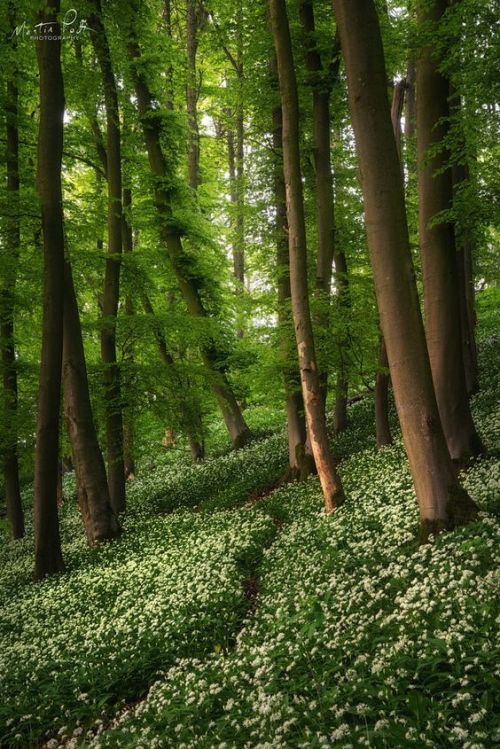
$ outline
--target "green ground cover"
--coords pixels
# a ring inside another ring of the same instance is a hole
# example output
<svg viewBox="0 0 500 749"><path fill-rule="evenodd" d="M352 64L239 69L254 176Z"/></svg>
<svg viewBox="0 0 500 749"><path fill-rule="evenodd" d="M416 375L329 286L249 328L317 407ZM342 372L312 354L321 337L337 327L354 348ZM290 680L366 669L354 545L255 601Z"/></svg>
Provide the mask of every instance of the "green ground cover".
<svg viewBox="0 0 500 749"><path fill-rule="evenodd" d="M495 631L499 524L496 515L500 485L500 460L494 455L500 444L498 320L485 302L481 351L482 390L473 403L475 419L491 455L474 463L462 478L481 511L476 522L420 548L416 545L417 507L401 442L377 453L373 445L373 405L369 397L351 407L351 428L337 443L348 501L335 515L325 519L318 480L283 486L259 501L246 502L282 475L286 460L286 439L280 430L238 452L215 457L201 466L165 465L138 478L129 493L129 510L122 539L94 550L87 549L74 501L68 500L62 510L63 543L68 572L38 585L31 582L32 539L3 543L0 552L0 746L60 746L171 748L390 747L454 747L490 749L500 738L495 732Z"/></svg>

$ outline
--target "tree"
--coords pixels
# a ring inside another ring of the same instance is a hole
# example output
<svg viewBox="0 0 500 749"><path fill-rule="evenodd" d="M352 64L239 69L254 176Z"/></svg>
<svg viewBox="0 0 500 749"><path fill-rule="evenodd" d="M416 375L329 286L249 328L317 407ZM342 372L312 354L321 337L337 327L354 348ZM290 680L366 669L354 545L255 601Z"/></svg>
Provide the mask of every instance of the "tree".
<svg viewBox="0 0 500 749"><path fill-rule="evenodd" d="M420 49L416 67L417 137L419 215L419 237L424 289L424 306L427 344L440 417L451 458L460 463L481 452L483 448L473 422L466 387L460 318L460 295L453 221L444 215L451 210L453 202L452 176L449 162L450 154L445 142L449 129L450 110L449 105L450 88L447 76L441 72L431 36ZM417 4L418 22L423 35L436 30L448 4L446 0L423 0Z"/></svg>
<svg viewBox="0 0 500 749"><path fill-rule="evenodd" d="M78 501L89 545L114 538L121 532L118 521L111 504L104 462L98 442L91 405L80 321L70 262L66 260L64 268L64 313L63 336L63 366L64 410L72 452L77 481Z"/></svg>
<svg viewBox="0 0 500 749"><path fill-rule="evenodd" d="M401 172L388 103L384 54L377 14L373 0L332 0L341 40L347 75L349 101L361 170L368 243L382 330L386 345L395 400L420 512L421 540L426 541L429 535L460 524L475 516L476 507L459 482L448 452L437 408L410 250Z"/></svg>
<svg viewBox="0 0 500 749"><path fill-rule="evenodd" d="M134 27L135 16L130 31L128 50L131 73L137 99L137 105L147 150L150 167L155 179L154 185L155 205L160 222L160 234L189 313L195 318L208 319L209 316L200 292L206 281L197 274L191 260L184 250L180 234L172 218L172 207L167 185L169 177L168 163L162 146L161 135L163 124L163 115L156 107L141 61L141 53ZM213 337L202 344L201 351L205 366L211 375L211 386L220 408L234 448L242 447L252 437L229 382L227 374L227 357Z"/></svg>
<svg viewBox="0 0 500 749"><path fill-rule="evenodd" d="M318 238L315 291L319 310L316 319L320 339L326 338L329 327L332 268L335 257L337 272L337 289L339 296L344 292L343 286L347 283L346 268L340 265L335 243L333 176L331 162L330 123L330 93L333 79L338 75L339 64L338 57L339 50L337 38L333 69L325 70L315 37L315 20L312 0L301 0L299 9L304 41L305 61L308 74L308 84L312 91L313 143L315 181L316 219ZM346 405L347 401L347 386L343 361L343 352L339 351L340 368L337 380L336 415L335 423L336 431L341 431L347 427ZM327 372L321 372L322 396L326 402L327 382Z"/></svg>
<svg viewBox="0 0 500 749"><path fill-rule="evenodd" d="M289 465L290 477L301 478L306 470L305 461L306 427L304 412L304 403L302 397L290 302L291 297L288 240L288 227L285 185L283 167L283 150L282 135L283 123L281 103L279 99L277 65L276 56L273 52L271 67L271 84L277 98L272 110L273 161L273 183L275 210L275 218L278 312L278 330L285 397L286 401Z"/></svg>
<svg viewBox="0 0 500 749"><path fill-rule="evenodd" d="M393 443L389 423L389 406L388 399L390 379L388 367L387 353L384 338L380 335L378 369L375 385L375 418L377 447L382 447ZM400 162L401 178L404 184L403 164L401 153L401 117L404 105L406 86L406 79L402 79L393 85L393 95L391 109L391 119L398 156Z"/></svg>
<svg viewBox="0 0 500 749"><path fill-rule="evenodd" d="M317 367L308 293L307 268L307 252L300 161L298 120L299 116L297 87L285 0L270 0L271 23L277 59L283 118L283 159L286 190L292 306L303 396L309 437L316 466L323 490L326 513L331 512L344 501L343 489L337 472L329 445L319 375Z"/></svg>
<svg viewBox="0 0 500 749"><path fill-rule="evenodd" d="M40 579L47 575L61 571L64 567L59 532L57 497L59 450L59 428L63 335L64 241L61 172L63 141L64 87L60 56L59 24L57 18L60 8L59 0L53 0L51 7L40 12L38 18L40 23L49 25L57 31L53 34L39 34L36 42L40 92L40 113L38 137L37 186L41 205L44 267L43 290L43 320L36 443L34 494L35 577Z"/></svg>
<svg viewBox="0 0 500 749"><path fill-rule="evenodd" d="M3 378L3 430L3 471L8 519L13 537L17 539L24 537L24 516L20 493L18 454L17 408L18 404L18 389L14 329L15 291L21 240L21 230L19 212L19 195L20 183L19 168L18 93L17 41L15 36L11 36L10 47L12 55L10 73L7 83L6 116L6 142L7 192L9 204L9 215L6 221L5 234L5 249L2 253L2 260L4 276L0 293L0 341ZM10 27L15 29L15 12L13 3L9 2L8 10Z"/></svg>
<svg viewBox="0 0 500 749"><path fill-rule="evenodd" d="M116 514L124 512L126 503L124 455L123 450L123 422L121 398L120 373L116 353L116 317L118 312L121 256L122 252L122 176L120 118L117 89L106 32L103 24L101 4L100 0L93 0L94 13L90 16L89 23L94 32L91 37L101 72L106 110L107 136L106 154L108 195L108 256L106 261L104 285L102 301L101 355L104 368L104 375L106 406L106 436L109 488L112 506Z"/></svg>

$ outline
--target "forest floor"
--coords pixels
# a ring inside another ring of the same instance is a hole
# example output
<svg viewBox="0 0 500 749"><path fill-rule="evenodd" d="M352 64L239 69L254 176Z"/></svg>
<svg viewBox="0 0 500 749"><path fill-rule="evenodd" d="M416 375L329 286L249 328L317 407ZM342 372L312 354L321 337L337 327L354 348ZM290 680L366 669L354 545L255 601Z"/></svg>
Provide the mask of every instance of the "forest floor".
<svg viewBox="0 0 500 749"><path fill-rule="evenodd" d="M130 487L123 537L94 550L86 547L75 501L66 500L60 515L67 573L39 584L31 583L33 544L31 533L21 542L4 541L0 549L0 747L117 747L195 749L371 747L453 747L488 749L500 740L495 730L495 641L496 591L498 563L500 460L492 453L500 448L500 322L492 304L483 303L481 314L481 391L473 400L474 417L491 455L474 462L462 479L481 510L476 521L425 546L417 546L418 513L405 455L398 436L393 447L375 450L372 399L366 398L351 406L349 430L334 441L348 502L330 517L324 517L319 480L288 484L266 493L284 471L287 457L286 438L282 429L236 453L220 455L196 466L167 464L139 475ZM70 478L64 486L68 497L74 488Z"/></svg>

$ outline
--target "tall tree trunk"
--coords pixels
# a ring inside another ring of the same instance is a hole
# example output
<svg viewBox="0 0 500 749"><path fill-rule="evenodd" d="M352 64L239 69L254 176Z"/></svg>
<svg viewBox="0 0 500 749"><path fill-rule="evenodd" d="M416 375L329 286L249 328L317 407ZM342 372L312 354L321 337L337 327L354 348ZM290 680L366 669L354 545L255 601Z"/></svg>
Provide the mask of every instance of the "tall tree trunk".
<svg viewBox="0 0 500 749"><path fill-rule="evenodd" d="M337 434L345 431L348 425L347 405L348 399L348 363L346 359L347 350L347 336L343 336L339 348L339 362L335 388L334 429ZM345 318L348 314L351 304L347 263L346 256L343 250L336 248L334 256L335 270L336 293L338 301L338 308L339 312L342 316L342 324L345 325Z"/></svg>
<svg viewBox="0 0 500 749"><path fill-rule="evenodd" d="M453 222L440 220L440 213L451 209L453 199L451 170L449 166L449 153L444 141L449 131L449 80L439 71L439 62L431 45L428 41L420 51L417 63L417 136L420 250L422 262L426 334L435 392L442 424L450 454L453 460L463 462L482 451L482 446L472 419L466 387L460 323L460 306ZM423 0L417 4L417 16L420 27L436 29L447 6L447 0Z"/></svg>
<svg viewBox="0 0 500 749"><path fill-rule="evenodd" d="M111 505L104 462L98 442L92 411L83 343L77 303L70 263L66 260L64 278L64 324L63 363L64 409L77 481L79 506L86 533L88 544L115 538L120 532L119 524Z"/></svg>
<svg viewBox="0 0 500 749"><path fill-rule="evenodd" d="M383 336L380 337L378 367L379 367L376 377L375 388L375 409L376 439L378 448L392 444L392 438L389 421L388 396L390 378L388 366L387 352Z"/></svg>
<svg viewBox="0 0 500 749"><path fill-rule="evenodd" d="M162 114L153 107L152 96L140 63L141 55L138 43L132 32L129 44L129 55L139 111L151 170L156 179L154 188L156 209L161 221L160 234L176 277L189 314L196 318L204 318L209 317L200 294L200 289L203 285L203 279L196 275L192 264L184 251L179 233L172 226L172 211L168 192L164 185L164 181L168 174L167 162L162 148L160 136L162 125ZM204 364L212 376L211 386L221 411L234 448L240 448L250 440L251 434L230 385L227 375L226 356L213 339L203 344L201 351Z"/></svg>
<svg viewBox="0 0 500 749"><path fill-rule="evenodd" d="M465 522L475 515L476 507L458 481L455 469L448 452L441 425L434 392L410 249L403 188L398 157L387 97L385 62L377 13L373 0L332 0L346 65L349 101L361 170L365 208L367 236L382 330L386 345L396 404L420 511L422 541L426 540L429 535Z"/></svg>
<svg viewBox="0 0 500 749"><path fill-rule="evenodd" d="M17 40L13 34L10 41L11 63L11 72L7 84L7 93L5 109L6 119L6 146L7 194L9 215L6 219L5 244L2 251L3 271L4 275L0 297L0 341L3 377L3 426L4 430L3 449L3 472L7 515L12 535L17 540L24 536L24 514L21 500L19 478L17 417L18 393L14 330L15 292L20 244L19 190L20 186L19 169L18 94ZM15 8L11 0L8 7L9 23L10 28L15 28Z"/></svg>
<svg viewBox="0 0 500 749"><path fill-rule="evenodd" d="M278 67L283 117L283 154L289 233L290 275L293 314L306 419L314 459L323 490L326 512L330 512L344 501L344 494L329 445L319 375L317 368L308 293L307 270L307 251L300 160L298 119L299 113L297 87L285 0L270 0L270 14Z"/></svg>
<svg viewBox="0 0 500 749"><path fill-rule="evenodd" d="M188 144L188 171L190 188L196 191L200 183L200 173L199 169L200 159L200 143L197 110L197 102L198 94L196 64L197 46L198 16L197 12L198 0L186 0L187 68L187 78L186 97L189 133Z"/></svg>
<svg viewBox="0 0 500 749"><path fill-rule="evenodd" d="M467 392L470 396L479 390L479 378L477 352L475 336L475 318L473 262L474 246L471 228L466 218L463 226L459 226L455 221L455 231L457 270L459 292L462 347ZM456 147L459 157L452 167L453 201L455 211L460 211L460 193L467 185L470 180L470 176L467 158L467 151L463 128L461 122L461 98L458 91L451 89L452 98L450 104L456 120L455 129L457 142Z"/></svg>
<svg viewBox="0 0 500 749"><path fill-rule="evenodd" d="M405 100L405 138L408 139L415 137L416 117L416 67L414 62L410 61L407 66Z"/></svg>
<svg viewBox="0 0 500 749"><path fill-rule="evenodd" d="M309 85L312 91L313 107L313 131L315 179L316 218L318 237L315 292L318 310L315 319L320 342L324 341L328 336L329 328L332 268L335 252L334 203L333 180L331 161L330 126L330 107L331 71L325 71L315 39L315 24L312 0L300 0L300 18L304 37L305 57ZM320 371L321 391L325 406L327 391L327 371Z"/></svg>
<svg viewBox="0 0 500 749"><path fill-rule="evenodd" d="M134 417L132 409L130 407L124 415L123 429L124 439L124 462L125 478L128 480L135 478L136 470L134 455L135 434L134 425ZM123 208L122 217L122 247L125 255L132 253L133 249L133 236L130 215L132 204L132 196L131 189L128 187L123 189L123 195L122 204ZM125 300L125 312L130 321L134 314L134 304L130 293L127 293ZM126 355L127 363L127 367L132 368L134 363L134 355L132 342L130 343Z"/></svg>
<svg viewBox="0 0 500 749"><path fill-rule="evenodd" d="M273 183L276 218L275 219L277 262L278 315L280 349L286 402L289 460L289 469L292 478L301 478L304 471L306 434L303 397L302 397L292 319L288 238L288 226L286 206L286 194L283 168L282 113L281 103L277 102L272 111L274 163L274 179ZM276 54L273 54L271 70L271 82L274 90L278 86Z"/></svg>
<svg viewBox="0 0 500 749"><path fill-rule="evenodd" d="M172 59L170 59L166 70L167 86L167 98L166 105L169 110L173 111L174 107L174 91L173 68ZM172 4L171 0L164 0L163 12L163 16L166 28L166 32L170 42L169 54L172 55Z"/></svg>
<svg viewBox="0 0 500 749"><path fill-rule="evenodd" d="M380 335L378 369L375 384L375 417L377 446L380 447L392 444L392 439L389 422L389 391L390 377L388 369L387 353L383 335ZM401 118L404 104L406 87L406 78L394 83L391 110L391 119L400 166L401 178L404 185L404 174L401 150Z"/></svg>
<svg viewBox="0 0 500 749"><path fill-rule="evenodd" d="M112 65L108 41L102 19L101 0L93 0L95 11L89 19L89 26L95 30L91 36L102 77L106 111L107 133L108 232L108 256L106 262L103 298L103 315L101 333L101 356L104 367L104 375L106 414L106 438L109 488L112 506L116 514L124 512L126 503L124 458L123 453L123 420L121 398L120 372L116 352L116 319L118 311L120 274L122 247L122 195L121 142L118 99L115 76Z"/></svg>
<svg viewBox="0 0 500 749"><path fill-rule="evenodd" d="M64 569L59 531L57 500L59 449L59 429L63 334L64 241L61 174L63 139L64 90L60 56L59 24L57 18L60 8L59 0L52 0L51 9L39 12L39 23L49 24L55 31L46 38L41 33L36 41L40 91L40 113L38 139L37 183L42 215L44 268L43 291L43 321L36 444L34 492L35 580Z"/></svg>

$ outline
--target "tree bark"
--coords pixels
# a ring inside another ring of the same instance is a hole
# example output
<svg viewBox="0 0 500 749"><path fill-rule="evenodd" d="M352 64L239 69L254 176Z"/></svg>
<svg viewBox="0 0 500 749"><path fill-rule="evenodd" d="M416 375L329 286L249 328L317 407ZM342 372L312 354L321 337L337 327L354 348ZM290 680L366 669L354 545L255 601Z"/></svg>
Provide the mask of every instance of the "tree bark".
<svg viewBox="0 0 500 749"><path fill-rule="evenodd" d="M449 80L440 71L434 48L429 41L420 51L417 63L417 139L420 249L422 264L426 336L434 385L440 416L451 458L461 463L482 452L482 446L473 422L466 387L460 321L460 308L454 228L450 220L444 220L439 215L453 207L452 177L449 165L449 153L444 141L449 131ZM419 27L436 28L447 6L447 0L421 1L416 5Z"/></svg>
<svg viewBox="0 0 500 749"><path fill-rule="evenodd" d="M392 437L389 422L388 395L390 378L388 366L387 352L383 336L380 337L378 367L379 367L376 377L375 388L375 407L376 439L378 448L392 444Z"/></svg>
<svg viewBox="0 0 500 749"><path fill-rule="evenodd" d="M479 378L477 352L475 333L476 318L475 313L475 296L473 267L474 243L471 228L466 218L463 226L459 226L455 219L455 232L457 271L459 293L462 348L467 392L469 396L479 391ZM450 103L456 120L455 129L458 142L456 148L459 154L458 161L452 166L453 203L455 212L460 211L460 194L470 180L470 176L464 132L460 121L461 115L461 98L458 91L451 89L452 99Z"/></svg>
<svg viewBox="0 0 500 749"><path fill-rule="evenodd" d="M272 113L274 163L273 161L274 176L273 185L274 189L277 274L279 340L286 403L289 462L289 470L291 478L301 478L305 470L305 458L306 426L294 335L291 308L291 296L288 239L288 226L286 204L286 193L283 169L282 114L281 103L278 101L273 108ZM274 53L271 68L271 83L274 91L278 86L277 60Z"/></svg>
<svg viewBox="0 0 500 749"><path fill-rule="evenodd" d="M156 111L153 105L153 98L142 69L139 64L141 56L139 45L132 32L131 40L129 44L129 56L139 112L151 170L156 179L154 189L156 210L161 221L160 234L176 277L189 314L197 318L207 318L208 314L203 303L200 291L204 284L204 279L197 275L189 258L184 251L179 231L172 225L172 211L169 193L165 186L165 179L168 175L167 163L162 147L160 137L162 125L162 113ZM250 440L251 434L228 380L226 356L213 339L201 345L201 354L205 366L212 376L211 386L217 401L235 449L242 447Z"/></svg>
<svg viewBox="0 0 500 749"><path fill-rule="evenodd" d="M312 91L313 107L313 129L316 214L316 220L318 236L315 294L317 302L317 312L315 316L316 328L320 343L328 338L329 330L332 266L335 253L334 199L330 136L330 104L331 76L325 70L316 44L314 12L312 0L301 0L299 9L304 41L306 66L308 73L308 84ZM327 385L327 371L320 371L321 390L324 406L326 405ZM343 382L342 392L337 394L345 402L347 394ZM344 359L340 351L340 360ZM342 379L346 379L343 372Z"/></svg>
<svg viewBox="0 0 500 749"><path fill-rule="evenodd" d="M293 314L304 403L308 430L313 455L323 491L326 513L331 512L344 501L344 494L329 445L319 375L317 367L308 294L307 269L307 251L300 162L298 119L299 113L297 87L285 0L270 0L270 14L278 67L283 117L283 154L289 234L290 276Z"/></svg>
<svg viewBox="0 0 500 749"><path fill-rule="evenodd" d="M133 410L130 406L124 414L123 426L124 462L125 480L131 480L135 479L136 469L134 454L135 438L134 419ZM133 249L133 235L130 215L132 204L132 193L129 187L124 187L123 192L122 205L123 209L122 214L122 248L125 255L132 253ZM132 320L134 313L134 306L131 294L127 293L125 299L125 312L128 318ZM134 356L133 343L131 342L127 348L126 356L127 364L127 368L133 368L134 362Z"/></svg>
<svg viewBox="0 0 500 749"><path fill-rule="evenodd" d="M200 157L200 145L197 108L198 90L196 76L196 59L198 43L197 39L198 23L198 15L197 10L198 0L186 0L186 27L187 49L187 80L186 95L189 132L188 143L188 173L190 186L195 192L200 184L200 173L199 169Z"/></svg>
<svg viewBox="0 0 500 749"><path fill-rule="evenodd" d="M17 39L13 34L10 40L10 51L12 55L10 76L7 82L7 92L5 109L6 121L6 156L8 215L6 219L5 248L2 252L3 269L4 275L0 297L0 341L3 377L3 426L4 430L3 449L3 471L7 516L13 538L18 539L23 538L25 531L19 479L17 413L18 397L17 372L14 327L15 303L15 291L21 239L21 230L19 212L19 191L20 187L19 162ZM15 10L12 0L8 5L9 27L15 28Z"/></svg>
<svg viewBox="0 0 500 749"><path fill-rule="evenodd" d="M380 447L392 444L392 439L389 422L389 391L390 377L388 369L387 353L383 335L380 335L378 369L375 384L375 417L377 446ZM404 174L401 150L401 119L405 98L406 80L403 79L394 84L391 109L391 119L400 167L401 178L404 186Z"/></svg>
<svg viewBox="0 0 500 749"><path fill-rule="evenodd" d="M91 36L102 77L106 111L107 135L108 235L108 256L106 262L102 305L101 356L104 368L105 403L106 407L106 437L109 491L113 508L116 514L124 512L126 504L124 459L123 452L123 419L121 397L120 373L116 352L116 319L118 311L121 257L122 251L122 194L121 141L118 97L115 77L112 65L108 41L102 19L101 0L92 0L95 11L89 19L89 25L95 32Z"/></svg>
<svg viewBox="0 0 500 749"><path fill-rule="evenodd" d="M349 101L360 164L365 207L367 238L382 329L386 345L396 404L420 511L422 541L426 541L429 535L465 522L475 515L476 507L459 482L445 442L434 392L410 249L403 188L398 157L388 104L385 62L377 13L373 0L332 0L347 71Z"/></svg>
<svg viewBox="0 0 500 749"><path fill-rule="evenodd" d="M88 542L91 546L97 542L114 538L120 534L120 528L111 504L104 462L99 445L92 412L83 342L77 303L70 263L66 260L64 278L64 322L63 357L64 409L77 481L78 500Z"/></svg>
<svg viewBox="0 0 500 749"><path fill-rule="evenodd" d="M40 86L40 112L38 140L37 184L42 216L44 270L43 287L43 321L36 443L34 492L35 580L60 571L64 568L60 541L57 502L59 447L59 433L63 332L64 243L61 174L63 139L64 90L60 56L59 24L57 18L60 8L60 0L52 0L51 9L40 12L38 18L40 23L50 24L55 31L46 39L42 33L36 43Z"/></svg>

